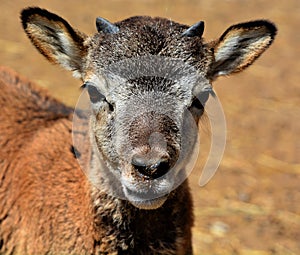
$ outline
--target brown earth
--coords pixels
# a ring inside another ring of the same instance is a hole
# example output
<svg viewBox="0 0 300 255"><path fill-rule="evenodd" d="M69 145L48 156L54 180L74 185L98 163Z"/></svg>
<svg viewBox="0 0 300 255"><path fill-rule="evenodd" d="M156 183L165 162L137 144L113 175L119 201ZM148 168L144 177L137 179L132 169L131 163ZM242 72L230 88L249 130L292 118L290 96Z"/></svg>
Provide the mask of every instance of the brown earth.
<svg viewBox="0 0 300 255"><path fill-rule="evenodd" d="M0 64L12 67L22 74L37 82L51 91L53 95L70 105L74 105L78 99L80 82L72 78L70 74L54 66L49 65L33 48L23 32L19 20L19 11L26 6L38 6L47 8L65 17L72 25L89 34L95 32L95 17L99 15L112 21L116 21L134 15L163 16L187 24L192 24L200 20L206 21L205 38L210 39L217 38L230 24L255 19L269 19L277 24L279 32L274 44L255 64L244 73L229 78L222 78L215 82L215 87L224 109L227 123L227 142L224 156L217 173L211 181L203 188L198 185L201 167L205 161L205 153L192 173L190 180L195 204L195 226L193 230L193 237L195 254L262 254L300 254L300 132L300 86L299 82L300 58L299 50L300 46L300 0L294 0L251 0L185 0L141 0L131 1L112 0L108 1L86 0L73 1L67 0L38 1L34 0L23 1L19 0L10 1L0 0Z"/></svg>

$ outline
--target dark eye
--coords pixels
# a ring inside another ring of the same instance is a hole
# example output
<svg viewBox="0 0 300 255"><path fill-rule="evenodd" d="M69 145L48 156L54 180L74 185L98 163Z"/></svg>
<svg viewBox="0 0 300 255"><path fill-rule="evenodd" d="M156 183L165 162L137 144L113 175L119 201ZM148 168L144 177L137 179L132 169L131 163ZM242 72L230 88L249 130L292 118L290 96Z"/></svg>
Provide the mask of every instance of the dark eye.
<svg viewBox="0 0 300 255"><path fill-rule="evenodd" d="M85 87L87 87L87 89L90 99L92 103L96 103L102 100L102 101L105 100L104 94L103 96L96 87L92 85L89 84Z"/></svg>
<svg viewBox="0 0 300 255"><path fill-rule="evenodd" d="M197 97L195 97L192 102L189 108L189 110L192 114L194 117L197 122L199 118L203 115L204 111L204 107L201 103Z"/></svg>
<svg viewBox="0 0 300 255"><path fill-rule="evenodd" d="M195 97L192 102L191 106L189 107L194 108L195 108L199 110L203 110L204 108L204 107L201 103L197 97Z"/></svg>
<svg viewBox="0 0 300 255"><path fill-rule="evenodd" d="M95 104L101 101L102 101L107 103L110 111L113 111L114 109L113 105L107 101L104 95L100 92L96 86L95 86L90 82L86 82L80 87L85 88L86 88L89 95L90 101Z"/></svg>

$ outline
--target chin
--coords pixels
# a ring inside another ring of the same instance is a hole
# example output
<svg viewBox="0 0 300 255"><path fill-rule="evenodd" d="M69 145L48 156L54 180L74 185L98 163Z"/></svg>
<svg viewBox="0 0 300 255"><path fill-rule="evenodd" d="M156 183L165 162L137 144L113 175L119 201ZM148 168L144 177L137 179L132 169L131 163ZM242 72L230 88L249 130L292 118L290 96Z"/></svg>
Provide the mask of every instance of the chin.
<svg viewBox="0 0 300 255"><path fill-rule="evenodd" d="M157 209L163 205L167 199L170 192L170 190L169 189L159 190L160 191L156 190L155 191L151 188L145 188L144 186L144 190L141 186L137 188L133 186L127 187L129 186L123 186L123 189L125 197L132 205L140 209L147 210L152 210Z"/></svg>
<svg viewBox="0 0 300 255"><path fill-rule="evenodd" d="M164 195L164 196L157 198L146 200L131 200L135 198L128 198L128 199L131 204L139 209L146 210L154 210L159 208L164 204L168 197L168 195Z"/></svg>

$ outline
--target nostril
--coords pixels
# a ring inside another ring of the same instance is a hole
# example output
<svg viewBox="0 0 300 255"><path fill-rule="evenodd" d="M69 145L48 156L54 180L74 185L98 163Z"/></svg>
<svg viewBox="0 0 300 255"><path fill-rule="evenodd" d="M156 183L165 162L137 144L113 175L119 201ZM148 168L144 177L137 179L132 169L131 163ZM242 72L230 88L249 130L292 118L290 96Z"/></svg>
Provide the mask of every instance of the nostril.
<svg viewBox="0 0 300 255"><path fill-rule="evenodd" d="M164 175L169 171L170 167L169 161L161 161L155 165L155 167L156 171L154 172L152 177L154 178L158 178Z"/></svg>
<svg viewBox="0 0 300 255"><path fill-rule="evenodd" d="M145 176L150 177L154 179L158 178L166 174L170 168L170 165L168 159L163 158L158 161L154 163L147 162L147 160L137 156L136 156L132 158L132 164L137 171L141 174Z"/></svg>

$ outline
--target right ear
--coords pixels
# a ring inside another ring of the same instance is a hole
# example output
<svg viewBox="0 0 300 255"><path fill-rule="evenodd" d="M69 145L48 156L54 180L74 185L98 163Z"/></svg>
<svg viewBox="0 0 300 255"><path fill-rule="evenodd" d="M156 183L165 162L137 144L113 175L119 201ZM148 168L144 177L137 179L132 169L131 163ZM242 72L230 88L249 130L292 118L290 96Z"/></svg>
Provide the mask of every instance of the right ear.
<svg viewBox="0 0 300 255"><path fill-rule="evenodd" d="M31 41L38 50L42 54L51 62L60 65L66 69L73 71L75 76L80 77L82 73L84 60L87 54L87 47L83 45L87 36L71 27L64 19L46 10L34 7L25 9L21 13L21 18L23 27Z"/></svg>

